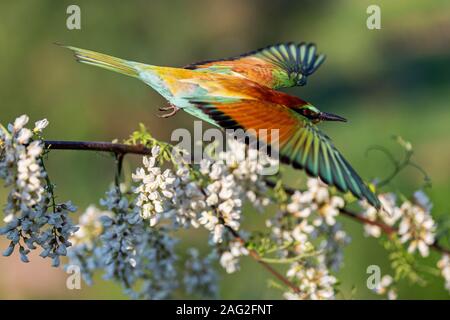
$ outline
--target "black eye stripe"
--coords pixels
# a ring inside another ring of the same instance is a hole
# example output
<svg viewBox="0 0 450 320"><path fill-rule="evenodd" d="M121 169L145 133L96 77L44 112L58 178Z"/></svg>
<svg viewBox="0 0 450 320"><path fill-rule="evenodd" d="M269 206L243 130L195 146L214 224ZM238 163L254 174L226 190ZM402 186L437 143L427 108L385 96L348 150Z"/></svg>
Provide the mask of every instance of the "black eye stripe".
<svg viewBox="0 0 450 320"><path fill-rule="evenodd" d="M311 120L317 119L319 115L319 113L313 111L307 108L297 108L299 109L294 109L295 111L296 112L305 117Z"/></svg>

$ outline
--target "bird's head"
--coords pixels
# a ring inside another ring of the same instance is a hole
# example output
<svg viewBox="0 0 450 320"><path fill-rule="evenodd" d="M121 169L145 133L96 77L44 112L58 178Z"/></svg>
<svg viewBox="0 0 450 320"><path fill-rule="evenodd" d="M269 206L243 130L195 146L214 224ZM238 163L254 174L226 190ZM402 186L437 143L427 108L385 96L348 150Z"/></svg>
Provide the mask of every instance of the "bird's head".
<svg viewBox="0 0 450 320"><path fill-rule="evenodd" d="M311 105L307 104L297 109L296 111L313 122L314 123L318 123L322 121L338 121L345 122L348 121L344 118L334 114L323 112L319 110L315 107Z"/></svg>

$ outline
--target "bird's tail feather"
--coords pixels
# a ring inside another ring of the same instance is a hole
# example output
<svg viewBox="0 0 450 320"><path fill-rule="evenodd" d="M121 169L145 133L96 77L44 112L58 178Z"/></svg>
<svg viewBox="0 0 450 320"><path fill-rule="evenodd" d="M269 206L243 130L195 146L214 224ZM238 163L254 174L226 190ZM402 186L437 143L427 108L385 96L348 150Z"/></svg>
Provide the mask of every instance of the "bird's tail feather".
<svg viewBox="0 0 450 320"><path fill-rule="evenodd" d="M102 68L120 73L126 75L134 77L138 77L139 70L135 67L138 63L118 58L97 52L79 48L70 46L61 46L73 51L75 56L76 60L82 63L93 65Z"/></svg>

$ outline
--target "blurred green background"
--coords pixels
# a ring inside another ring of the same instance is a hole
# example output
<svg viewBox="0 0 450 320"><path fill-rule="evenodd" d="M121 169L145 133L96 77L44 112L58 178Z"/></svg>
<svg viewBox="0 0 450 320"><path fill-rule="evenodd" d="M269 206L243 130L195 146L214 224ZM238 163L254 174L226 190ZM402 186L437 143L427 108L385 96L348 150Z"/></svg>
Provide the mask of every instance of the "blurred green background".
<svg viewBox="0 0 450 320"><path fill-rule="evenodd" d="M433 217L448 215L450 210L450 2L446 0L371 1L252 1L230 0L186 1L33 1L17 0L0 2L0 122L6 124L25 112L33 121L46 117L51 122L45 134L48 139L87 140L102 140L123 139L137 127L138 122L144 122L156 137L168 141L172 130L181 127L192 128L193 118L181 113L169 119L156 118L157 108L164 105L163 99L143 84L131 78L76 63L70 53L54 45L56 41L156 65L181 66L195 61L231 56L273 43L288 41L314 41L327 56L327 61L310 80L308 86L288 90L326 111L335 112L350 120L347 124L327 124L322 127L365 179L388 176L392 168L384 155L376 153L365 156L365 150L374 143L398 150L390 136L399 135L412 142L415 149L415 159L430 175L433 185L427 192L434 203ZM83 284L82 290L66 290L66 275L62 270L50 268L50 262L33 255L30 264L24 264L15 256L8 258L0 257L0 298L126 298L119 287L98 278L93 288ZM102 154L65 151L51 153L47 167L61 201L71 199L82 211L89 203L97 203L113 178L113 159ZM356 298L373 299L379 298L366 288L366 266L373 264L381 265L382 273L391 273L386 253L375 239L364 238L361 225L341 218L354 241L345 249L345 263L338 276L342 282L340 298L349 298L354 286ZM221 297L241 299L281 298L281 291L267 287L270 276L250 258L243 258L240 272L230 275L221 273ZM430 298L449 299L442 279L429 278L427 287L401 285L399 293L400 298ZM422 175L410 168L400 175L388 188L409 195L423 184ZM366 26L366 8L371 4L380 4L382 30L368 30ZM207 233L197 230L184 235L180 252L189 246L198 246L206 251ZM66 25L66 9L71 3L81 6L81 30L67 30ZM264 221L272 212L259 214L247 210L243 227L253 231L264 226ZM438 256L434 252L425 262L434 267ZM6 189L0 188L0 205L6 200ZM6 248L6 242L1 238L0 245ZM295 180L304 174L295 172Z"/></svg>

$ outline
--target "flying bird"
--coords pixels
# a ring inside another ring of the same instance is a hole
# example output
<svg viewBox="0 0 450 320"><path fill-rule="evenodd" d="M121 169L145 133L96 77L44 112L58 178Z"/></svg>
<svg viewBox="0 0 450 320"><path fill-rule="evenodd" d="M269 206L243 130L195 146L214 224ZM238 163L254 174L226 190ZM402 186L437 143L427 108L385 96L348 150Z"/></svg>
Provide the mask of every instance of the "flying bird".
<svg viewBox="0 0 450 320"><path fill-rule="evenodd" d="M347 121L340 116L321 111L309 103L297 97L275 90L279 88L305 85L308 76L315 72L325 59L325 55L317 54L315 45L302 43L298 44L289 43L274 45L232 58L194 63L183 68L163 67L150 65L118 58L92 51L69 46L64 46L73 51L78 61L110 70L139 79L154 89L169 102L169 107L159 110L170 111L162 117L170 117L180 109L207 122L225 129L243 129L255 135L258 141L272 147L276 140L281 161L304 170L313 177L320 177L322 181L337 188L343 192L350 192L359 199L366 199L370 204L378 209L381 205L377 197L368 187L347 161L335 147L330 138L318 129L317 124L323 121ZM272 129L278 129L278 137L272 136Z"/></svg>

